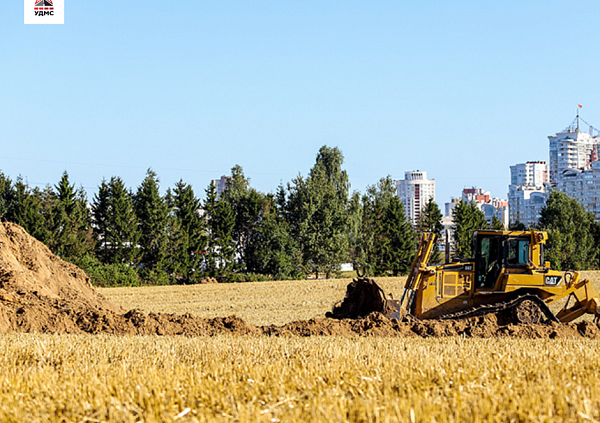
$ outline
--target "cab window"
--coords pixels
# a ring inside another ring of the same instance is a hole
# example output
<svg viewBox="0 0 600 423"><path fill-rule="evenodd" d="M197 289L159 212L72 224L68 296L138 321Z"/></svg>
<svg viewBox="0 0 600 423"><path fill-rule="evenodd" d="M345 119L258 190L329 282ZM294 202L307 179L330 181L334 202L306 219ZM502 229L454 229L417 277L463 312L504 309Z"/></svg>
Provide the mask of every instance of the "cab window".
<svg viewBox="0 0 600 423"><path fill-rule="evenodd" d="M526 266L529 262L529 255L530 241L527 239L509 239L507 243L507 266Z"/></svg>
<svg viewBox="0 0 600 423"><path fill-rule="evenodd" d="M479 238L478 251L476 281L476 289L493 289L501 269L502 265L500 257L501 247L501 239L497 237L492 237L488 238Z"/></svg>

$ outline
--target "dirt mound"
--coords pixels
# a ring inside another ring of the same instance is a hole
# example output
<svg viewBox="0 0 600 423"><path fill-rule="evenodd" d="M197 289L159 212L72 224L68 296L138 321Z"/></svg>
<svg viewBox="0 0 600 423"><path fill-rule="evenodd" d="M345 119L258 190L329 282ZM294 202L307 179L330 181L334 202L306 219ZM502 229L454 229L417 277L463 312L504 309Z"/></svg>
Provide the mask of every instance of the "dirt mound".
<svg viewBox="0 0 600 423"><path fill-rule="evenodd" d="M8 223L0 223L0 332L93 333L156 335L181 335L192 336L221 334L287 336L347 336L443 337L448 336L545 338L583 337L600 339L600 326L591 322L582 322L575 324L500 325L493 315L460 320L404 322L387 318L382 313L368 311L365 307L354 309L341 309L336 318L324 318L292 322L282 326L254 326L235 316L206 319L187 314L146 313L136 310L126 312L97 293L86 274L78 268L53 255L46 246L32 238L19 226ZM378 297L379 292L367 280L347 294L352 298ZM365 316L357 319L340 318L343 314Z"/></svg>
<svg viewBox="0 0 600 423"><path fill-rule="evenodd" d="M431 320L408 322L400 322L395 319L389 319L379 313L373 313L365 318L359 319L314 319L307 321L293 322L283 326L270 326L262 328L265 334L278 336L287 335L307 336L322 335L355 336L435 337L461 336L482 338L501 337L534 338L572 338L583 337L595 339L600 339L600 325L590 322L582 322L574 324L561 324L557 323L539 324L499 325L495 315L490 315L458 320Z"/></svg>
<svg viewBox="0 0 600 423"><path fill-rule="evenodd" d="M32 328L64 325L69 326L69 322L55 321L36 321L44 318L37 319L32 315L45 306L55 309L59 303L62 309L71 309L104 310L116 313L123 312L120 308L101 296L92 286L88 276L79 268L58 258L43 244L27 234L25 230L16 224L0 222L0 333L9 330L8 326L14 312L21 316L31 316L28 320Z"/></svg>
<svg viewBox="0 0 600 423"><path fill-rule="evenodd" d="M354 319L367 316L374 312L384 313L386 310L386 304L385 295L383 291L373 279L365 278L359 278L353 280L347 287L345 297L341 303L334 306L332 312L327 312L325 316L338 319L350 318Z"/></svg>

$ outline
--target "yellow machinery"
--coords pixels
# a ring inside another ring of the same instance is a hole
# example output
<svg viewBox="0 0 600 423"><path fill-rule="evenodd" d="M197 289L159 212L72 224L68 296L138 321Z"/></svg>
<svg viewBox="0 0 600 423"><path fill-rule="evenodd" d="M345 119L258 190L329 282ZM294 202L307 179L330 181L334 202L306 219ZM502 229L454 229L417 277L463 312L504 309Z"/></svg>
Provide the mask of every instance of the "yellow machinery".
<svg viewBox="0 0 600 423"><path fill-rule="evenodd" d="M387 299L374 280L363 278L356 280L349 286L344 302L334 308L333 313L327 313L332 317L358 317L373 311L382 312L393 318L442 319L458 319L494 313L506 323L538 323L546 321L569 322L586 313L594 314L597 320L600 315L600 297L589 280L581 280L579 272L572 271L563 273L550 269L549 263L544 261L543 247L547 239L547 233L539 231L502 231L482 230L474 232L473 243L474 258L430 267L428 261L435 246L435 234L424 233L413 263L400 300ZM568 299L562 309L555 315L550 309L549 305L564 298Z"/></svg>

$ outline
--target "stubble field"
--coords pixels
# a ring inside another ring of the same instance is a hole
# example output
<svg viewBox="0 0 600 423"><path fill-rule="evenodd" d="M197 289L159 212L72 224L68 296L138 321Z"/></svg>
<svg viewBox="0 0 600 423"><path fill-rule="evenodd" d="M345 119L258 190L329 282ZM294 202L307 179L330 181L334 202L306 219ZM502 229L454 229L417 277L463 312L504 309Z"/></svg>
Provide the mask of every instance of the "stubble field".
<svg viewBox="0 0 600 423"><path fill-rule="evenodd" d="M449 422L462 421L600 421L600 341L578 337L553 339L477 338L458 337L436 338L409 337L269 336L218 335L214 337L9 334L0 336L0 421L98 422L103 421L143 422L176 421L294 422L301 421ZM254 325L279 324L320 317L343 297L348 280L331 280L163 287L101 289L101 293L126 309L139 308L146 312L191 313L207 318L235 314ZM379 280L385 291L400 295L403 279ZM599 279L595 273L586 274L597 284Z"/></svg>

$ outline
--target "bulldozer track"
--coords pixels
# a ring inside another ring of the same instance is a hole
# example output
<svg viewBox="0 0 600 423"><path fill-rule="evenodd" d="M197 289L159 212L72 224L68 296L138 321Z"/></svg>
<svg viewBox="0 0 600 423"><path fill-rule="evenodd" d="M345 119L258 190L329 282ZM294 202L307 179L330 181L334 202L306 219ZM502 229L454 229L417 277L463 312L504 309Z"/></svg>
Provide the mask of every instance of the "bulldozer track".
<svg viewBox="0 0 600 423"><path fill-rule="evenodd" d="M536 295L530 294L525 294L509 301L489 304L450 314L440 317L441 320L458 319L463 319L473 317L477 317L492 313L496 314L516 309L520 304L527 300L534 302L547 319L549 321L559 323L558 319L543 300ZM513 322L517 324L521 322Z"/></svg>

